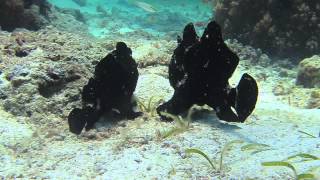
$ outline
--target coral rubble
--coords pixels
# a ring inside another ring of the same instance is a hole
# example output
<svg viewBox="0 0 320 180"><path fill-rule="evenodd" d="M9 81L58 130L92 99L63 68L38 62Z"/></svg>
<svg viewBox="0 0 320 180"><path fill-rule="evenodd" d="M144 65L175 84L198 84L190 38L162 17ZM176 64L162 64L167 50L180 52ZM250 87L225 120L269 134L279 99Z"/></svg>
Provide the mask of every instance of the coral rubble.
<svg viewBox="0 0 320 180"><path fill-rule="evenodd" d="M320 47L320 1L314 0L307 1L295 0L224 0L218 2L215 7L215 18L217 22L223 25L224 35L228 38L237 38L240 42L260 48L275 56L286 57L304 57L319 53Z"/></svg>
<svg viewBox="0 0 320 180"><path fill-rule="evenodd" d="M0 23L1 29L9 31L15 30L13 29L18 28L26 28L32 30L38 30L42 26L47 23L48 18L50 10L50 4L45 0L0 0Z"/></svg>
<svg viewBox="0 0 320 180"><path fill-rule="evenodd" d="M199 105L203 105L207 104L215 110L219 118L226 121L244 122L246 118L250 115L255 107L258 94L258 88L255 80L249 75L245 73L236 88L231 88L228 82L239 63L239 59L237 55L231 51L223 41L220 27L215 21L211 21L206 28L201 38L199 40L192 23L188 24L185 28L183 34L183 38L178 37L178 46L175 50L169 66L169 77L170 83L175 91L173 97L168 101L159 106L157 110L162 119L167 120L169 118L164 117L161 112L167 112L173 114L178 114L187 110L195 104ZM232 108L236 109L236 113L232 112Z"/></svg>

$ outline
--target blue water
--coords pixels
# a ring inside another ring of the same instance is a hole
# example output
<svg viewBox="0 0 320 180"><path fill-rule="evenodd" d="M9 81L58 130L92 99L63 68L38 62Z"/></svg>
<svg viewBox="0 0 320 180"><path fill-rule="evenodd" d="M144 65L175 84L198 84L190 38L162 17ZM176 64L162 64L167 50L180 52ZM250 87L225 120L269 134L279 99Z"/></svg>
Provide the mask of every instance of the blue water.
<svg viewBox="0 0 320 180"><path fill-rule="evenodd" d="M97 37L104 37L111 33L122 33L122 34L134 31L144 31L154 35L164 35L168 33L180 32L186 23L193 22L198 23L200 27L202 22L207 22L212 16L212 8L210 3L204 3L200 0L187 1L179 0L172 1L168 0L159 1L153 0L136 1L130 0L95 0L89 1L84 5L77 4L76 1L70 0L49 0L49 2L60 8L78 9L86 19L85 25L88 26L89 33ZM146 3L154 8L155 12L151 12L136 5L139 2Z"/></svg>

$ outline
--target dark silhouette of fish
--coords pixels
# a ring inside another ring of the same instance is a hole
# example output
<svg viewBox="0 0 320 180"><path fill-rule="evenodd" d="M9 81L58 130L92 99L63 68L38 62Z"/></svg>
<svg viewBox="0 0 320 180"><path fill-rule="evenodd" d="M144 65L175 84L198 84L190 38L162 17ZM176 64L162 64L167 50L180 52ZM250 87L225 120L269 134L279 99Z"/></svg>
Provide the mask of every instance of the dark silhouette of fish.
<svg viewBox="0 0 320 180"><path fill-rule="evenodd" d="M203 34L200 39L197 35L193 24L189 23L185 28L183 32L183 38L178 37L178 46L175 50L169 66L169 80L171 85L175 91L173 96L169 101L162 104L156 110L163 120L169 121L173 120L161 114L161 112L165 112L176 115L185 112L194 104L201 105L208 105L214 109L219 119L232 122L244 122L247 117L251 114L256 104L258 93L258 87L256 81L248 74L244 74L239 82L238 86L234 88L230 87L228 80L232 75L236 68L239 62L239 57L227 47L223 40L220 26L215 21L211 21L205 29Z"/></svg>
<svg viewBox="0 0 320 180"><path fill-rule="evenodd" d="M123 42L118 42L115 50L110 53L105 57L96 65L94 75L83 88L82 95L83 108L76 108L71 111L68 117L69 129L71 133L80 134L84 127L87 130L92 129L94 125L104 113L112 111L113 109L117 111L120 117L124 117L130 119L132 119L142 114L139 112L134 112L133 107L135 103L132 100L133 93L136 87L138 76L137 64L133 58L131 49Z"/></svg>

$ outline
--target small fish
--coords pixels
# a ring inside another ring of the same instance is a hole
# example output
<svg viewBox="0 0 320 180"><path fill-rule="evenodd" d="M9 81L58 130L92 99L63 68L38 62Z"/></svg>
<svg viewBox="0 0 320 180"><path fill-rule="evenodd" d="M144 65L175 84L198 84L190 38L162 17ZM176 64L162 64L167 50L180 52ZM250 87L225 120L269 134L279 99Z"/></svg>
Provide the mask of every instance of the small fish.
<svg viewBox="0 0 320 180"><path fill-rule="evenodd" d="M211 2L211 0L202 0L202 3L207 3L207 4Z"/></svg>
<svg viewBox="0 0 320 180"><path fill-rule="evenodd" d="M201 21L197 21L199 22L195 22L194 25L198 27L202 27L206 26L207 22Z"/></svg>
<svg viewBox="0 0 320 180"><path fill-rule="evenodd" d="M151 5L147 3L140 1L134 1L133 3L138 7L146 11L146 12L153 13L157 12L155 8Z"/></svg>

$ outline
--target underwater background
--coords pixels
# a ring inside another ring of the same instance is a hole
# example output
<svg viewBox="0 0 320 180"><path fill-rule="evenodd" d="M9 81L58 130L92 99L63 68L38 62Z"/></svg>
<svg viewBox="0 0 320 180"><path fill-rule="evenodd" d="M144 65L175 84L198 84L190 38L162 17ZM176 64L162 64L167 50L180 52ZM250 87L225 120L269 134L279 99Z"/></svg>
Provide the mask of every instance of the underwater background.
<svg viewBox="0 0 320 180"><path fill-rule="evenodd" d="M320 2L316 0L303 1L297 0L160 0L11 0L0 0L0 179L245 179L320 179ZM200 37L210 20L216 20L220 25L226 45L239 56L240 62L229 81L231 86L236 86L243 73L248 73L256 79L259 89L258 101L252 114L242 123L220 121L212 108L205 106L192 108L192 116L177 116L175 122L163 122L156 112L156 107L162 102L170 99L174 92L168 80L168 66L177 46L177 36L181 36L186 25L192 21ZM83 131L79 136L69 132L68 115L73 108L81 106L81 91L93 74L96 66L102 58L115 49L116 42L124 41L132 50L132 56L138 64L139 78L134 94L138 101L138 110L144 114L132 120L123 119L116 121L106 118L101 118L90 131Z"/></svg>

